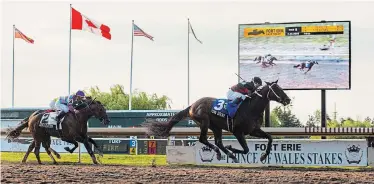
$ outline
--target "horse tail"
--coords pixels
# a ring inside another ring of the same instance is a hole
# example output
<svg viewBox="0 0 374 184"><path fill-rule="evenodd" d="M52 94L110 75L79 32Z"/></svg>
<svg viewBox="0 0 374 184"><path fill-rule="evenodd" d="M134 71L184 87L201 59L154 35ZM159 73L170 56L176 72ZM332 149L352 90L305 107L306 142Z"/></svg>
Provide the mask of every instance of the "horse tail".
<svg viewBox="0 0 374 184"><path fill-rule="evenodd" d="M169 136L169 133L174 126L179 122L182 120L183 120L189 116L189 111L191 106L190 106L185 109L177 113L173 116L166 122L160 122L152 120L147 123L143 123L142 125L147 127L147 133L148 135L157 136L161 136L165 137Z"/></svg>
<svg viewBox="0 0 374 184"><path fill-rule="evenodd" d="M20 124L21 125L19 125L15 128L9 128L7 134L6 139L14 139L20 136L21 133L23 129L28 127L29 119L29 117L28 117L24 119L23 119Z"/></svg>

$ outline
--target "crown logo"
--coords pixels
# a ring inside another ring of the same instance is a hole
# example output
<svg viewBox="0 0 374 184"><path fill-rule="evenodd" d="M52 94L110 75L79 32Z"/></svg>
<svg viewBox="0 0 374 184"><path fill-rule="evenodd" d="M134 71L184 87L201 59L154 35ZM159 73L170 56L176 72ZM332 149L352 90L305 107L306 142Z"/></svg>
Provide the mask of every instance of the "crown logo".
<svg viewBox="0 0 374 184"><path fill-rule="evenodd" d="M211 152L212 150L212 149L206 146L205 146L200 149L204 152Z"/></svg>
<svg viewBox="0 0 374 184"><path fill-rule="evenodd" d="M358 146L353 145L347 148L348 152L353 153L351 152L357 153L361 150Z"/></svg>
<svg viewBox="0 0 374 184"><path fill-rule="evenodd" d="M202 146L200 150L199 151L200 158L202 162L212 162L214 158L215 154L214 150L213 152L212 149L207 146Z"/></svg>

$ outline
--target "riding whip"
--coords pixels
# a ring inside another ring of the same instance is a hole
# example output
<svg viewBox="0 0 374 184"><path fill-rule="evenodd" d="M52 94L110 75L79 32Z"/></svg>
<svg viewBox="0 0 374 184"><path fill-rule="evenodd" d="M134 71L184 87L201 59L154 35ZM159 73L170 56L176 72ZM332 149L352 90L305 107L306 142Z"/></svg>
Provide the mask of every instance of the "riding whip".
<svg viewBox="0 0 374 184"><path fill-rule="evenodd" d="M237 74L235 73L239 78L245 82L246 82L244 79Z"/></svg>

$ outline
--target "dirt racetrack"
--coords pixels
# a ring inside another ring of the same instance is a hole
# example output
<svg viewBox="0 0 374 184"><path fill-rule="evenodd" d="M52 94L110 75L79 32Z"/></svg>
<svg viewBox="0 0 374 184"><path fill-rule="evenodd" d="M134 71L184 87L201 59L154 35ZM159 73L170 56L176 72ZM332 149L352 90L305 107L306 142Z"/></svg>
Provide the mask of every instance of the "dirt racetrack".
<svg viewBox="0 0 374 184"><path fill-rule="evenodd" d="M137 167L113 165L73 165L69 164L61 165L38 165L34 163L21 164L9 163L2 163L1 173L2 177L1 183L139 183L176 183L180 184L185 183L254 183L258 184L263 183L360 183L374 183L374 170L370 169L360 170L347 170L327 168L319 169L302 168L298 169L264 168L233 168L178 166L142 167Z"/></svg>

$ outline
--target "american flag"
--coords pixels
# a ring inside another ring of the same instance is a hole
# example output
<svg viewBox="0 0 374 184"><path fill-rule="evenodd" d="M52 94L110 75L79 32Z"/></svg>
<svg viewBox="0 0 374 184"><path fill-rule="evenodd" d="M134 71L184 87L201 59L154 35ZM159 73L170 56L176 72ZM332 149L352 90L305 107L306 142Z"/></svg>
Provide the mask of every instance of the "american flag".
<svg viewBox="0 0 374 184"><path fill-rule="evenodd" d="M146 33L136 25L134 23L133 26L133 32L134 36L144 36L148 38L153 41L153 37L150 35Z"/></svg>

